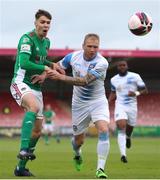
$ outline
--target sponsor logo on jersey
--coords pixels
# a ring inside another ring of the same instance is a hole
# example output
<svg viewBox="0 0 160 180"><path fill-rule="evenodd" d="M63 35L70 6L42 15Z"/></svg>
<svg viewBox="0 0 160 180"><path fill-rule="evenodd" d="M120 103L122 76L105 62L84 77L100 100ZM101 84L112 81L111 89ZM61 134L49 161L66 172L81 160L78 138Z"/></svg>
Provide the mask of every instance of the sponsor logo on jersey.
<svg viewBox="0 0 160 180"><path fill-rule="evenodd" d="M22 44L21 47L20 51L25 52L30 52L31 48L29 44Z"/></svg>

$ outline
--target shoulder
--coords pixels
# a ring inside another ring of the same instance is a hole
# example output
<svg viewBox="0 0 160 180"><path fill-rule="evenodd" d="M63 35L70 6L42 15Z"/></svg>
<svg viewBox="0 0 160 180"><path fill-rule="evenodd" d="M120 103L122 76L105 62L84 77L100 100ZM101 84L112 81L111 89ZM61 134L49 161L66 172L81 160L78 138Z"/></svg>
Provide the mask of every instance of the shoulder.
<svg viewBox="0 0 160 180"><path fill-rule="evenodd" d="M75 51L73 52L72 52L66 55L65 58L66 60L66 58L72 60L72 59L76 59L81 56L81 51Z"/></svg>
<svg viewBox="0 0 160 180"><path fill-rule="evenodd" d="M23 34L21 37L19 42L23 44L32 44L32 40L33 42L32 37L30 34L32 33L30 32Z"/></svg>
<svg viewBox="0 0 160 180"><path fill-rule="evenodd" d="M119 77L119 74L115 74L117 75L114 75L111 79L112 83L113 82Z"/></svg>
<svg viewBox="0 0 160 180"><path fill-rule="evenodd" d="M47 37L45 37L45 41L49 43L50 43L50 39Z"/></svg>
<svg viewBox="0 0 160 180"><path fill-rule="evenodd" d="M108 64L108 60L98 52L97 54L97 58L101 60L101 62L106 63L104 64Z"/></svg>
<svg viewBox="0 0 160 180"><path fill-rule="evenodd" d="M97 58L96 56L97 60L97 64L101 65L107 68L108 68L109 62L108 64L108 60L99 53L97 53Z"/></svg>
<svg viewBox="0 0 160 180"><path fill-rule="evenodd" d="M137 77L141 76L137 73L133 72L131 72L129 71L128 74L128 76Z"/></svg>
<svg viewBox="0 0 160 180"><path fill-rule="evenodd" d="M71 53L72 55L72 57L78 57L83 56L83 51L81 50L77 51L75 51Z"/></svg>
<svg viewBox="0 0 160 180"><path fill-rule="evenodd" d="M32 41L33 39L36 35L35 31L31 31L24 34L24 35L31 39Z"/></svg>

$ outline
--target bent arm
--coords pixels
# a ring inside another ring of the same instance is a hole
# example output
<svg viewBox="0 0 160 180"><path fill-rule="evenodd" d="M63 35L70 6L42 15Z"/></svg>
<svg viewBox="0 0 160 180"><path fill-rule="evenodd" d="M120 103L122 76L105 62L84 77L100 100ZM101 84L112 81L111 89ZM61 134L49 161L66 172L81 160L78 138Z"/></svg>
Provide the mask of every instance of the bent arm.
<svg viewBox="0 0 160 180"><path fill-rule="evenodd" d="M44 61L44 65L48 66L48 67L52 68L53 64L54 63L46 59Z"/></svg>
<svg viewBox="0 0 160 180"><path fill-rule="evenodd" d="M19 57L20 66L22 69L29 70L40 70L42 73L45 69L45 65L41 65L37 64L34 63L29 60L30 56L29 54L25 53L21 53Z"/></svg>
<svg viewBox="0 0 160 180"><path fill-rule="evenodd" d="M148 89L145 87L143 88L139 88L139 90L137 90L141 93L139 94L147 94L148 93Z"/></svg>
<svg viewBox="0 0 160 180"><path fill-rule="evenodd" d="M142 88L138 88L138 90L134 92L130 91L129 90L128 96L138 96L143 94L147 94L148 93L148 89L145 87L140 87Z"/></svg>

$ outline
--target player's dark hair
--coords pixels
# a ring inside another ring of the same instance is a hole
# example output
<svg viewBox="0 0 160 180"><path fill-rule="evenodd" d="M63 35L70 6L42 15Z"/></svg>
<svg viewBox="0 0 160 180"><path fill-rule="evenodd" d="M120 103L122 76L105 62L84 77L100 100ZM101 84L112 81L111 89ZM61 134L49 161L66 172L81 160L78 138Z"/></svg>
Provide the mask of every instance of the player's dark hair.
<svg viewBox="0 0 160 180"><path fill-rule="evenodd" d="M40 9L36 12L35 17L36 21L38 19L42 16L46 16L47 18L51 20L52 18L51 14L47 11Z"/></svg>
<svg viewBox="0 0 160 180"><path fill-rule="evenodd" d="M93 37L97 39L99 42L100 40L99 35L98 35L94 33L90 33L86 35L84 39L84 45L86 41L89 37L90 38Z"/></svg>
<svg viewBox="0 0 160 180"><path fill-rule="evenodd" d="M123 62L127 64L128 67L128 62L125 60L119 60L118 62L117 60L117 65Z"/></svg>

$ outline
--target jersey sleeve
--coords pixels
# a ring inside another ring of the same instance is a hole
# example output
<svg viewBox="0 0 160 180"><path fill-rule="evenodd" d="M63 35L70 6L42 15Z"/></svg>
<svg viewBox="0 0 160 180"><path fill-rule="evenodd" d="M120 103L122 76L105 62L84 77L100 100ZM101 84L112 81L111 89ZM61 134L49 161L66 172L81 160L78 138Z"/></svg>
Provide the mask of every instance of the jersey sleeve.
<svg viewBox="0 0 160 180"><path fill-rule="evenodd" d="M144 82L140 76L139 73L136 78L137 86L139 88L144 88L145 87L145 83Z"/></svg>
<svg viewBox="0 0 160 180"><path fill-rule="evenodd" d="M88 69L88 73L92 74L93 75L98 79L101 78L105 78L106 76L106 72L108 68L108 64L107 59L106 61L100 62L96 64L94 68L92 68L92 67Z"/></svg>
<svg viewBox="0 0 160 180"><path fill-rule="evenodd" d="M19 43L19 54L24 53L30 54L30 56L32 52L32 48L33 44L32 41L27 35L23 35L20 40Z"/></svg>
<svg viewBox="0 0 160 180"><path fill-rule="evenodd" d="M49 66L47 67L52 67L53 62L47 59L44 60L44 65Z"/></svg>
<svg viewBox="0 0 160 180"><path fill-rule="evenodd" d="M30 70L38 70L42 73L44 71L45 67L46 66L42 65L36 64L32 62L29 60L30 56L29 54L23 53L19 55L19 57L20 67L23 69L32 71Z"/></svg>
<svg viewBox="0 0 160 180"><path fill-rule="evenodd" d="M61 68L66 69L70 67L71 66L72 54L71 52L70 54L66 55L63 59L59 61L59 63L61 67Z"/></svg>

